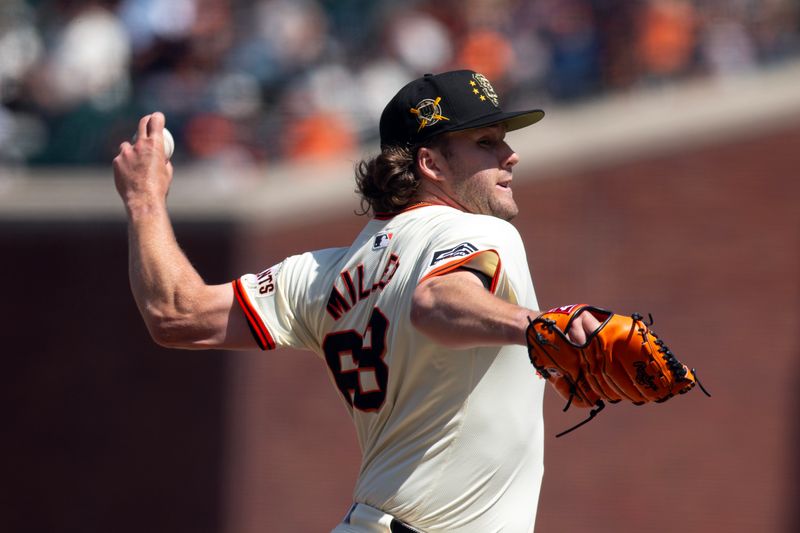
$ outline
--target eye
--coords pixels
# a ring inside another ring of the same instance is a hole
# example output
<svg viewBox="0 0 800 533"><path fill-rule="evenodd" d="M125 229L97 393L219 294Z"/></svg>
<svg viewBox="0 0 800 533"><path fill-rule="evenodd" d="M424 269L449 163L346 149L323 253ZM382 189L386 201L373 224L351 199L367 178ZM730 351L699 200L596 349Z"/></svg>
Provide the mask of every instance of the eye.
<svg viewBox="0 0 800 533"><path fill-rule="evenodd" d="M493 139L485 138L483 138L478 140L478 144L481 146L486 147L490 147L494 146L495 142Z"/></svg>

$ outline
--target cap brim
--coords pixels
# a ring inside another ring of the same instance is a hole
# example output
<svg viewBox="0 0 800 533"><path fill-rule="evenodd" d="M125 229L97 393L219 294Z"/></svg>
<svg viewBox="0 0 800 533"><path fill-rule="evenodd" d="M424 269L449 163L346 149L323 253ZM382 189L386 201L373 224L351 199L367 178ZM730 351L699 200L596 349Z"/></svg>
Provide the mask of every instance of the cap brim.
<svg viewBox="0 0 800 533"><path fill-rule="evenodd" d="M468 123L462 124L456 128L446 130L448 131L458 131L478 128L490 126L497 124L505 124L507 131L511 131L523 128L536 123L542 119L545 114L543 110L536 109L534 110L500 113L493 115L487 116Z"/></svg>

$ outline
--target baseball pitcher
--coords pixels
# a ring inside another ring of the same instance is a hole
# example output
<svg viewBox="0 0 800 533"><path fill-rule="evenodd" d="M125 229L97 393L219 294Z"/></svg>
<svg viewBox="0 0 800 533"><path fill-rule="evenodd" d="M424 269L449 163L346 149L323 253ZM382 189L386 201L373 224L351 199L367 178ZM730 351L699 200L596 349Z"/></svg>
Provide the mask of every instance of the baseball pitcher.
<svg viewBox="0 0 800 533"><path fill-rule="evenodd" d="M568 306L542 313L537 302L523 242L510 221L519 211L513 197L513 169L520 159L506 141L506 133L536 123L545 115L541 110L504 112L492 84L477 72L462 70L421 77L407 84L388 103L380 119L381 153L357 165L356 183L368 221L349 247L313 250L255 270L225 285L206 285L176 244L165 204L173 170L163 153L164 116L157 112L140 120L135 144L123 143L114 162L115 182L129 217L130 281L134 298L156 343L175 348L278 349L285 346L310 350L319 356L354 423L363 458L350 509L333 529L337 533L398 532L533 532L543 468L542 395L547 381L572 404L596 412L607 402L627 400L637 403L661 401L694 386L694 375L652 334L641 317L624 318L591 306Z"/></svg>

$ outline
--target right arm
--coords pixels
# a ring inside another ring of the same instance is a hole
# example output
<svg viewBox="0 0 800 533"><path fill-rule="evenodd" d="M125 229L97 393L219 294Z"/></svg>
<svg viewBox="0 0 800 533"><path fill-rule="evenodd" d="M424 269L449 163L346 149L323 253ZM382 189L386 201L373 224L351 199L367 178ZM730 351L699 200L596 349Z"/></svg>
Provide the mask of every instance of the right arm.
<svg viewBox="0 0 800 533"><path fill-rule="evenodd" d="M172 165L164 158L163 139L164 116L160 113L153 113L140 119L135 146L125 141L120 147L120 152L114 160L115 184L126 209L128 220L129 260L129 276L132 293L145 323L155 342L166 347L192 349L216 348L233 349L249 349L257 347L244 317L235 300L231 284L207 285L178 246L166 206L166 199L172 177Z"/></svg>

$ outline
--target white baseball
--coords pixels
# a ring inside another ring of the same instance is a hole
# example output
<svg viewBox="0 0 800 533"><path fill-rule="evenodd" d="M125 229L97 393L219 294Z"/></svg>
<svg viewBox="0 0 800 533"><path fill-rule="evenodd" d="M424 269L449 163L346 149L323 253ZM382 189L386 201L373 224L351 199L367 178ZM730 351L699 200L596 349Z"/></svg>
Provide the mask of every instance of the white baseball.
<svg viewBox="0 0 800 533"><path fill-rule="evenodd" d="M174 145L175 147L174 139L172 135L169 130L165 127L163 130L163 134L164 150L167 161L170 159L174 151Z"/></svg>

